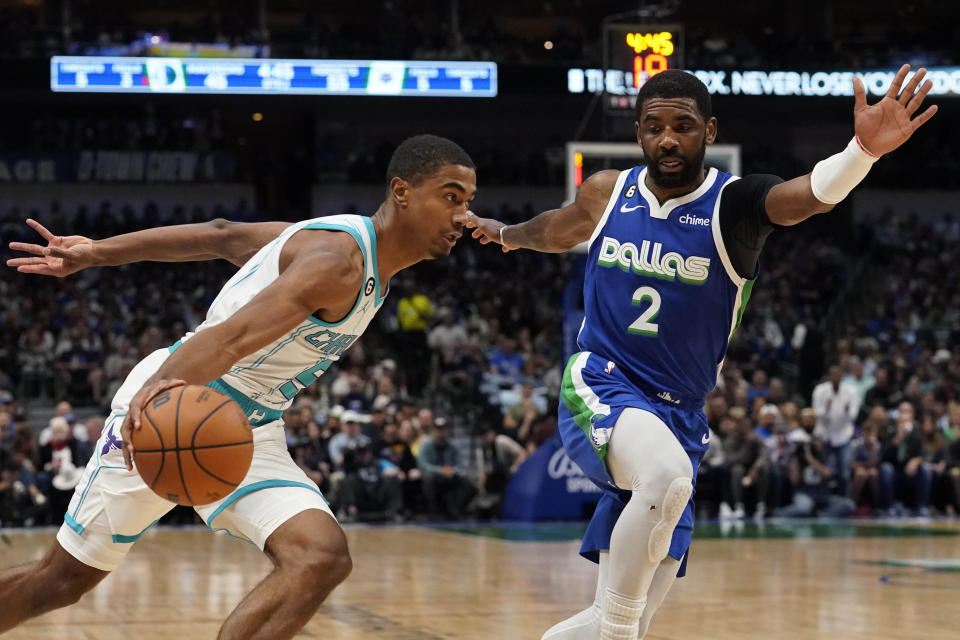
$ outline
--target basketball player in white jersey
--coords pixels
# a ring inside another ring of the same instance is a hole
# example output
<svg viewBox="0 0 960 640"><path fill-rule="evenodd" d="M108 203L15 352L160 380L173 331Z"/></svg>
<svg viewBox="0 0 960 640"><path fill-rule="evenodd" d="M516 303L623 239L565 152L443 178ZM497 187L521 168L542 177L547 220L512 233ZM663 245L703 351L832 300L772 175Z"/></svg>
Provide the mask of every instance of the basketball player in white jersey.
<svg viewBox="0 0 960 640"><path fill-rule="evenodd" d="M741 178L704 166L705 145L713 142L718 128L707 89L695 76L677 70L665 71L650 78L637 95L635 134L646 162L627 171L602 171L585 180L574 203L517 225L471 216L468 226L483 243L498 242L505 250L523 248L556 253L589 242L584 284L585 320L578 337L580 352L571 357L563 380L559 428L567 453L604 492L581 545L581 554L600 565L594 605L548 630L542 640L633 640L646 634L651 619L675 579L684 572L693 528L693 482L710 437L703 409L705 396L715 387L729 339L738 326L757 275L760 249L775 226L791 226L834 207L863 179L876 159L900 146L937 111L935 106L918 111L932 85L922 68L904 85L910 66L903 65L882 100L868 106L862 81L853 81L855 134L844 151L819 162L810 173L785 182L776 176L754 174Z"/></svg>
<svg viewBox="0 0 960 640"><path fill-rule="evenodd" d="M363 332L385 299L389 278L418 261L447 256L460 236L476 186L475 166L466 152L450 140L426 135L407 139L397 148L389 164L387 198L372 217L338 215L295 223L236 224L220 221L147 230L97 241L77 236L56 237L34 221L29 221L49 245L11 243L11 248L35 255L7 261L21 272L63 277L87 267L145 261L183 261L222 258L241 266L212 303L204 323L169 347L150 354L134 368L112 401L112 413L74 495L54 545L41 561L0 571L0 634L33 616L74 603L116 567L140 535L175 505L152 493L133 467L136 457L130 436L146 403L160 391L181 384L205 384L227 394L246 411L254 431L254 460L242 484L226 498L196 509L208 526L256 544L272 561L275 569L237 606L220 629L220 639L290 639L305 625L331 590L348 576L352 565L344 535L320 492L287 454L281 416L299 390L314 382Z"/></svg>

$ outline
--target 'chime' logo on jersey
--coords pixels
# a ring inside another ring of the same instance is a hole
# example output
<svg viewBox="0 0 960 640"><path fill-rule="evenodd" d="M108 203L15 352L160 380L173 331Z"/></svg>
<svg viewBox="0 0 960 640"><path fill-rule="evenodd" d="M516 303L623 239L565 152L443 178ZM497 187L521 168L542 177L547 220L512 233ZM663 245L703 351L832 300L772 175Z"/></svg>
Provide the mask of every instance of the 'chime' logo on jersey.
<svg viewBox="0 0 960 640"><path fill-rule="evenodd" d="M710 259L698 256L685 257L674 251L664 253L662 243L643 240L639 248L632 242L621 243L614 238L604 237L598 258L598 265L604 267L617 267L626 272L631 271L639 275L644 275L672 281L677 277L683 283L701 285L707 281L709 275Z"/></svg>

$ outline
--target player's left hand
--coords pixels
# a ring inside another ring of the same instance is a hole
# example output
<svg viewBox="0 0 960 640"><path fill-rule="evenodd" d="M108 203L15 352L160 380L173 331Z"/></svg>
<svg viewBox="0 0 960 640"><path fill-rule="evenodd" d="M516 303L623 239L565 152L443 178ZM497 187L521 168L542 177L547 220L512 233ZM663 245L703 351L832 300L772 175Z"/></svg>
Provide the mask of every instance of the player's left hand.
<svg viewBox="0 0 960 640"><path fill-rule="evenodd" d="M492 243L500 244L500 230L507 225L495 219L481 218L475 215L472 211L468 211L465 227L469 229L475 229L472 233L472 237L479 240L480 244L487 244ZM506 245L501 245L504 254L514 248Z"/></svg>
<svg viewBox="0 0 960 640"><path fill-rule="evenodd" d="M120 430L120 436L122 443L121 450L127 471L133 471L133 457L135 452L132 441L132 431L141 429L141 417L143 411L151 400L161 393L172 388L185 385L185 381L177 379L161 379L145 385L135 394L131 400L125 417Z"/></svg>
<svg viewBox="0 0 960 640"><path fill-rule="evenodd" d="M869 153L880 156L892 151L907 141L918 128L931 119L938 109L937 105L931 105L918 116L914 117L932 87L931 80L922 81L926 74L926 68L919 68L901 92L901 87L910 69L910 65L904 64L897 73L884 97L877 104L867 105L864 85L859 78L854 78L853 83L855 102L854 111L856 135Z"/></svg>

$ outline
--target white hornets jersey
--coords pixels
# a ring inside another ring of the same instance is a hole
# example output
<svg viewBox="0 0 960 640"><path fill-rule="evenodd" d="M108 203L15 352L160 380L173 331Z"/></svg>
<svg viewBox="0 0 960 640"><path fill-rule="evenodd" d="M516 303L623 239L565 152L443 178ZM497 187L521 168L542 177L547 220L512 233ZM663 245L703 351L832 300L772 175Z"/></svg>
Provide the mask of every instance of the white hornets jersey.
<svg viewBox="0 0 960 640"><path fill-rule="evenodd" d="M363 253L365 274L362 286L352 310L339 322L329 324L312 315L287 334L240 360L221 378L208 385L225 393L240 404L250 417L251 422L255 427L281 418L283 410L290 406L296 394L319 378L362 334L384 301L386 292L382 296L378 270L376 237L371 218L354 215L337 215L303 221L290 226L277 238L260 249L223 287L209 309L205 320L195 331L200 331L223 322L279 277L279 256L285 243L295 233L305 228L346 232L353 236ZM181 345L180 341L170 348L171 352Z"/></svg>

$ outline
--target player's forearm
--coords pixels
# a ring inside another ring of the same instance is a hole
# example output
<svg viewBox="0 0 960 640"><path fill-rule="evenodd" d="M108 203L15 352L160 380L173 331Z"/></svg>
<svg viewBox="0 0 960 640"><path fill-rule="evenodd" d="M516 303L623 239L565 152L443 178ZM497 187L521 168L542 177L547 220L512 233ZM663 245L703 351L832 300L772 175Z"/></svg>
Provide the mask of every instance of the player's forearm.
<svg viewBox="0 0 960 640"><path fill-rule="evenodd" d="M224 346L211 339L213 331L205 330L197 333L169 356L144 386L156 381L178 379L190 384L204 385L217 379L226 373L240 357Z"/></svg>
<svg viewBox="0 0 960 640"><path fill-rule="evenodd" d="M544 212L525 222L515 225L509 225L503 228L502 233L503 242L509 247L529 249L547 253L561 253L571 249L581 242L585 241L589 236L581 238L568 227L564 228L560 215L563 210L557 209Z"/></svg>
<svg viewBox="0 0 960 640"><path fill-rule="evenodd" d="M218 219L206 223L179 225L149 229L103 239L94 242L94 253L97 266L112 266L142 261L175 262L224 259L238 265L279 234L289 224L276 222L245 224Z"/></svg>

